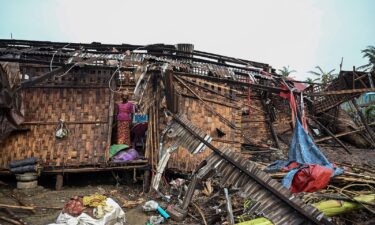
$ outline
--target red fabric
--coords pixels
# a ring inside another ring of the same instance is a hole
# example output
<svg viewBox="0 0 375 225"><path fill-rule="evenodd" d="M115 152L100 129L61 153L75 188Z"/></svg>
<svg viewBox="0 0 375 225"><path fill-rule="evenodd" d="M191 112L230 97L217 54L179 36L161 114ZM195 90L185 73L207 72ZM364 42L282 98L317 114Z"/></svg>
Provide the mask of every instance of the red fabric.
<svg viewBox="0 0 375 225"><path fill-rule="evenodd" d="M301 168L295 175L292 182L290 189L292 193L305 192L313 192L321 189L326 187L328 185L330 178L333 174L333 170L330 169L326 167L315 164L310 164L305 167L306 168Z"/></svg>
<svg viewBox="0 0 375 225"><path fill-rule="evenodd" d="M283 172L287 172L301 165L302 164L300 164L296 162L294 162L290 163L286 168L285 166L282 170Z"/></svg>
<svg viewBox="0 0 375 225"><path fill-rule="evenodd" d="M295 120L294 118L297 113L297 107L293 92L289 91L290 92L280 92L279 96L282 98L286 99L289 101L292 112L291 116L292 118L293 127L295 126L294 122ZM301 119L302 124L305 131L308 132L307 127L306 117L305 112L304 112ZM284 90L289 90L287 86L283 84L281 84L280 88Z"/></svg>
<svg viewBox="0 0 375 225"><path fill-rule="evenodd" d="M289 99L290 95L290 92L280 92L279 96L285 99ZM283 84L281 84L280 88L284 90L289 90L287 86Z"/></svg>
<svg viewBox="0 0 375 225"><path fill-rule="evenodd" d="M249 104L248 111L250 117L251 114L251 107L250 109L251 103L251 90L249 85L248 90L248 106ZM253 83L250 81L250 77L246 77L248 78L246 79L249 84Z"/></svg>
<svg viewBox="0 0 375 225"><path fill-rule="evenodd" d="M117 144L126 144L129 146L131 145L130 138L130 126L131 122L129 121L117 121Z"/></svg>
<svg viewBox="0 0 375 225"><path fill-rule="evenodd" d="M298 82L293 82L294 87L299 91L303 92L302 91L307 87L303 84Z"/></svg>

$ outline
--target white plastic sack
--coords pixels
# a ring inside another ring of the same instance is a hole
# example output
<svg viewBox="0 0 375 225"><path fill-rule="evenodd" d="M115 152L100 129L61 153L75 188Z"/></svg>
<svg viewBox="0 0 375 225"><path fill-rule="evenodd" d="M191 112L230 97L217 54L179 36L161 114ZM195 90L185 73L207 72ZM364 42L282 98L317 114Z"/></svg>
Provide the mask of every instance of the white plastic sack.
<svg viewBox="0 0 375 225"><path fill-rule="evenodd" d="M113 199L109 198L107 198L106 202L107 206L111 206L113 209L109 212L105 214L103 218L99 219L92 218L92 217L85 213L83 213L80 215L76 217L74 217L66 213L61 212L57 219L55 223L49 224L52 225L122 225L126 223L126 220L125 213L122 209Z"/></svg>

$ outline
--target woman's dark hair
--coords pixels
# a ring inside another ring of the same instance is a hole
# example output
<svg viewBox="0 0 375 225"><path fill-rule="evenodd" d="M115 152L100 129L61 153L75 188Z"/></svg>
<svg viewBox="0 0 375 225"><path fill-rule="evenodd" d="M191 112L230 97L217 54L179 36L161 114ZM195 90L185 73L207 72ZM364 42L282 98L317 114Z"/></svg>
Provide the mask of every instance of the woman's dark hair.
<svg viewBox="0 0 375 225"><path fill-rule="evenodd" d="M123 103L126 103L128 100L128 96L123 94L122 93L121 98Z"/></svg>

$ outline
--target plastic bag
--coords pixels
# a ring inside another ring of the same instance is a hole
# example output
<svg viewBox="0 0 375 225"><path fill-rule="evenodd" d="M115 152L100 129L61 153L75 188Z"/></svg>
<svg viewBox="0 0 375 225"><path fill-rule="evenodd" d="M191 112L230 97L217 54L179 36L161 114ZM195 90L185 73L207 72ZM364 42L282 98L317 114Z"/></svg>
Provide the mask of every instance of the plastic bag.
<svg viewBox="0 0 375 225"><path fill-rule="evenodd" d="M60 120L58 127L56 130L55 134L56 138L63 139L67 137L69 133L69 131L65 124L63 120Z"/></svg>
<svg viewBox="0 0 375 225"><path fill-rule="evenodd" d="M305 192L312 192L325 188L328 184L330 180L330 178L333 174L333 170L329 168L315 164L310 164L298 169L298 172L294 175L293 180L290 189L292 193Z"/></svg>

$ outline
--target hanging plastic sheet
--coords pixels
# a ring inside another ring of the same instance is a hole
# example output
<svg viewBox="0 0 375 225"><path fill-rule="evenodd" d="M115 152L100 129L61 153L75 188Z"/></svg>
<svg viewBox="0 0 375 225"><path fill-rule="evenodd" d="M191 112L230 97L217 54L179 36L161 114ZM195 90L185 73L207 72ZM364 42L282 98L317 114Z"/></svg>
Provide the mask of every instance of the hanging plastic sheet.
<svg viewBox="0 0 375 225"><path fill-rule="evenodd" d="M290 188L292 184L295 174L305 167L311 165L318 165L322 166L331 170L333 176L338 175L343 173L343 170L337 167L328 161L328 160L320 150L315 144L310 136L306 133L298 119L296 119L292 142L289 151L288 160L279 160L272 164L267 167L266 171L271 172L279 171L284 169L288 167L292 162L296 162L298 166L290 170L283 180L282 183L285 187ZM326 176L328 173L322 170ZM318 188L323 188L321 184Z"/></svg>
<svg viewBox="0 0 375 225"><path fill-rule="evenodd" d="M289 151L288 160L284 161L279 160L267 167L266 171L278 171L283 170L289 171L282 181L282 184L294 193L299 192L312 192L326 187L329 182L331 176L342 174L343 170L330 163L328 160L315 144L307 132L307 128L303 98L303 94L301 93L301 118L303 125L300 122L297 115L297 107L293 92L294 91L285 84L281 87L290 93L280 93L280 96L289 100L292 113L292 119L294 122L294 130L292 142Z"/></svg>

